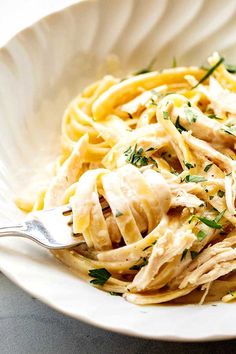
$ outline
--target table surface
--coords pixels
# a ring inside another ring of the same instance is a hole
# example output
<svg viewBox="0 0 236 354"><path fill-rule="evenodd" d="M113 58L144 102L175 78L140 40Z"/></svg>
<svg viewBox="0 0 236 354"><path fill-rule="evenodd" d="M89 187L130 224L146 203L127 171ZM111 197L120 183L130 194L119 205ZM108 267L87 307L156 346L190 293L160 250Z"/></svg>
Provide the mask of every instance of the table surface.
<svg viewBox="0 0 236 354"><path fill-rule="evenodd" d="M71 354L75 353L84 354L143 354L145 353L152 354L156 353L161 354L209 354L236 353L236 341L201 343L181 343L165 342L129 337L99 329L83 323L77 320L69 318L57 312L33 298L17 287L2 274L0 274L0 354L55 354Z"/></svg>
<svg viewBox="0 0 236 354"><path fill-rule="evenodd" d="M32 354L36 353L51 354L57 353L70 354L76 353L83 354L124 354L137 354L147 353L174 354L178 353L182 354L197 353L195 354L210 353L218 354L225 353L236 353L236 341L205 343L176 343L164 342L128 337L96 328L65 316L51 309L30 296L16 286L3 275L0 273L0 354ZM12 36L23 28L31 24L41 17L76 1L77 0L0 0L0 45L2 45Z"/></svg>

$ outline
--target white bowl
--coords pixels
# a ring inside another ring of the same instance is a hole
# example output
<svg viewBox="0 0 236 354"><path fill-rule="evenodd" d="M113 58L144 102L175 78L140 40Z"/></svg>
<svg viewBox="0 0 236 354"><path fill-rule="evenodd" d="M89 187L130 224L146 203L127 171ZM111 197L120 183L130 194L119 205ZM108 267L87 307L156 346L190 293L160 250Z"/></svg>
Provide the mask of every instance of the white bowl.
<svg viewBox="0 0 236 354"><path fill-rule="evenodd" d="M236 63L236 21L235 16L236 4L235 0L200 0L196 1L182 0L175 1L153 0L102 0L100 1L84 1L49 16L19 34L0 50L0 224L10 222L15 223L23 217L11 200L29 185L36 183L47 175L45 165L58 153L61 117L66 105L83 87L96 78L97 70L109 53L115 53L120 57L122 70L127 71L145 66L157 54L156 67L167 67L171 65L173 55L177 58L178 65L185 64L202 64L211 51L218 50L231 63ZM149 338L179 340L207 340L231 338L236 336L236 304L227 305L220 302L216 307L211 305L197 306L154 306L142 307L133 305L122 299L97 290L76 277L65 267L57 262L47 251L28 241L10 238L0 240L0 269L13 281L37 298L58 310L76 318L107 329L127 334Z"/></svg>

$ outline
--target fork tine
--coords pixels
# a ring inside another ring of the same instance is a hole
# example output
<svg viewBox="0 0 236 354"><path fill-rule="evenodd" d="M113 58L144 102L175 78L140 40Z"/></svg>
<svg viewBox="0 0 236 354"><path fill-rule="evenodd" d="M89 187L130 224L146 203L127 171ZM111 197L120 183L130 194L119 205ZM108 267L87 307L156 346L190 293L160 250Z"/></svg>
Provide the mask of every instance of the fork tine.
<svg viewBox="0 0 236 354"><path fill-rule="evenodd" d="M72 212L72 208L70 204L68 204L54 208L56 209L60 212L65 216L69 216ZM105 217L111 211L110 208L109 204L107 202L102 195L99 199L104 215ZM54 210L53 208L52 210Z"/></svg>
<svg viewBox="0 0 236 354"><path fill-rule="evenodd" d="M45 210L38 211L34 211L28 214L23 223L10 228L5 227L0 230L0 237L9 236L13 236L24 237L36 242L41 245L47 248L54 249L72 248L82 243L86 243L82 235L80 234L73 235L73 222L72 209L70 204L65 205ZM111 212L110 207L105 198L101 197L99 200L103 211L104 217L108 217Z"/></svg>

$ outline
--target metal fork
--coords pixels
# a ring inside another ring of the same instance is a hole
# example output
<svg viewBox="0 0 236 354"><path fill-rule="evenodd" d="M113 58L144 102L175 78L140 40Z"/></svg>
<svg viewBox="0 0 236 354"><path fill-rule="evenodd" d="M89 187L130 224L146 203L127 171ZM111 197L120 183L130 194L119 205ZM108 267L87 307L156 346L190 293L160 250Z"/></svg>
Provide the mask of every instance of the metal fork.
<svg viewBox="0 0 236 354"><path fill-rule="evenodd" d="M70 205L65 205L57 208L47 210L32 212L26 217L25 221L20 224L13 226L0 227L0 237L13 236L18 237L22 237L27 238L47 248L52 249L58 249L75 247L77 245L85 242L82 235L74 235L72 229L72 218L71 209Z"/></svg>

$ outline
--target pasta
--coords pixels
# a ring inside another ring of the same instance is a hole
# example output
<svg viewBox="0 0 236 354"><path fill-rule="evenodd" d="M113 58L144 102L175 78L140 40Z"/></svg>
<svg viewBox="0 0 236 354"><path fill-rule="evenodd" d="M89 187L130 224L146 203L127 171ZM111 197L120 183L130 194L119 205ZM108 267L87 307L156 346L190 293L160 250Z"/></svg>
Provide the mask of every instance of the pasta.
<svg viewBox="0 0 236 354"><path fill-rule="evenodd" d="M76 237L82 235L83 243L72 250L57 250L52 253L81 277L93 285L114 295L120 295L134 304L154 304L172 301L183 303L222 300L227 302L236 298L236 211L235 207L236 187L236 76L228 70L218 53L214 53L209 59L210 68L188 67L178 67L129 76L123 79L107 76L89 86L70 103L64 114L62 125L62 145L61 154L55 165L55 174L45 189L41 190L33 204L20 199L17 204L26 211L50 208L69 203L72 207L73 231Z"/></svg>

